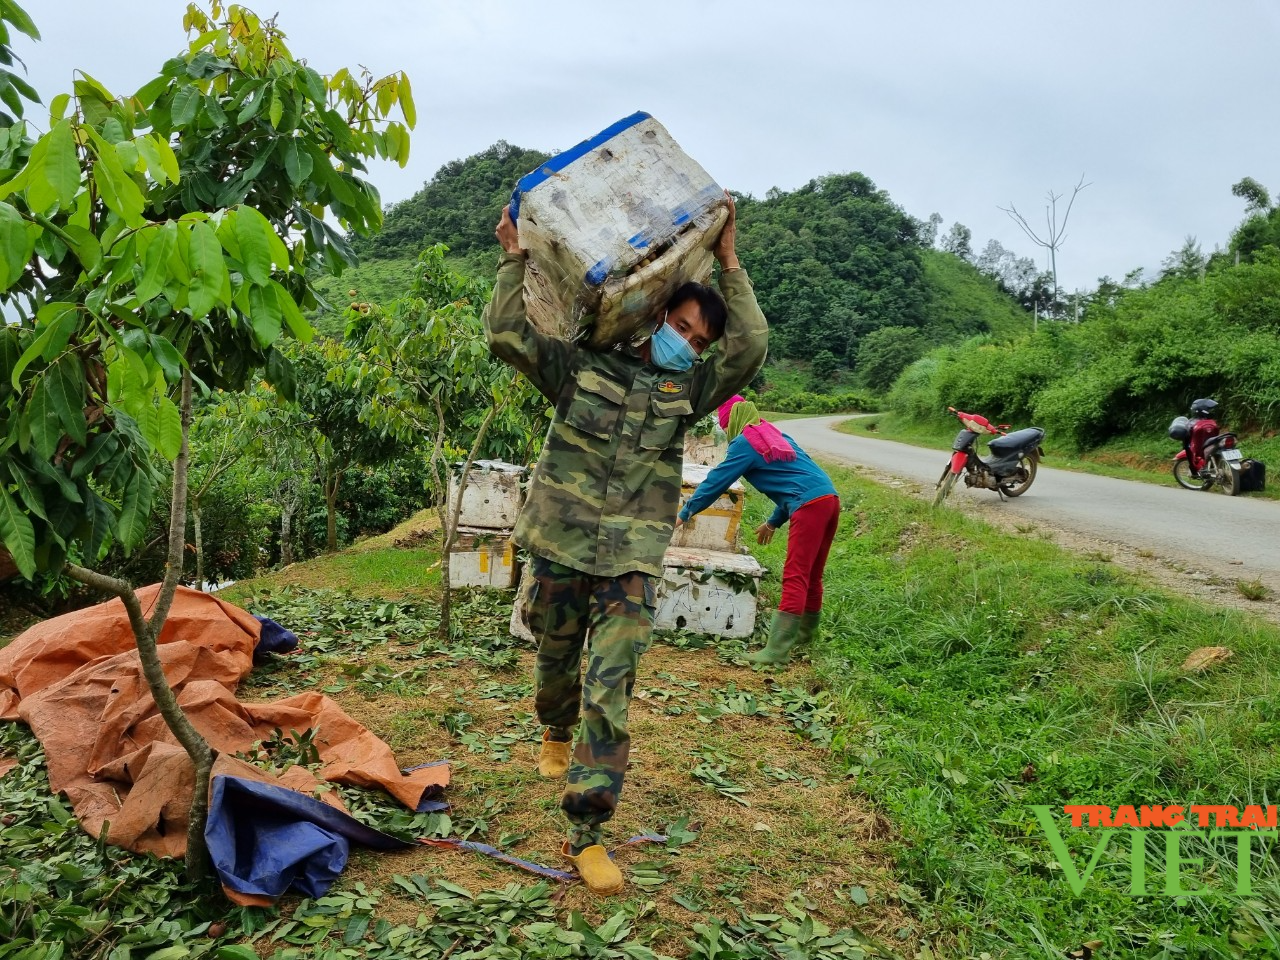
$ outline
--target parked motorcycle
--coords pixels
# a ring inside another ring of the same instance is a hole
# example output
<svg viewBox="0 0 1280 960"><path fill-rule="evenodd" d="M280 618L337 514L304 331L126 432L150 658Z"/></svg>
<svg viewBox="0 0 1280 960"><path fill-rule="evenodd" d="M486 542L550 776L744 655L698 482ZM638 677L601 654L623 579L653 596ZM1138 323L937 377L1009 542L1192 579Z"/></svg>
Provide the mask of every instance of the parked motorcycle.
<svg viewBox="0 0 1280 960"><path fill-rule="evenodd" d="M1181 487L1191 490L1215 489L1231 497L1241 492L1244 482L1242 478L1246 468L1256 469L1253 461L1246 461L1234 433L1223 431L1214 416L1219 404L1208 398L1194 401L1190 409L1192 417L1178 417L1170 424L1168 436L1183 443L1183 448L1175 457L1172 469L1174 478Z"/></svg>
<svg viewBox="0 0 1280 960"><path fill-rule="evenodd" d="M953 453L936 486L934 506L942 505L962 474L966 486L992 490L1002 497L1016 497L1026 492L1035 479L1039 461L1044 455L1040 445L1046 431L1033 427L1007 433L1009 424L992 425L987 418L977 414L967 413L948 407L949 411L957 416L963 428L954 440ZM983 458L977 453L976 442L981 433L998 435L988 443L989 457Z"/></svg>

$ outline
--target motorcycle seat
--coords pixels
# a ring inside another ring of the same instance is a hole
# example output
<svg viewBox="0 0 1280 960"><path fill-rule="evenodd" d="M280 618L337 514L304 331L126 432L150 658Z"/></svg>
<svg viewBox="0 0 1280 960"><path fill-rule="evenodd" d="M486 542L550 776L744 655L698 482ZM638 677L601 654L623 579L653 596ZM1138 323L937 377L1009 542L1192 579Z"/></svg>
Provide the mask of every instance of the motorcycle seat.
<svg viewBox="0 0 1280 960"><path fill-rule="evenodd" d="M993 439L989 442L988 447L991 452L999 456L1009 456L1038 446L1046 433L1042 428L1030 427Z"/></svg>

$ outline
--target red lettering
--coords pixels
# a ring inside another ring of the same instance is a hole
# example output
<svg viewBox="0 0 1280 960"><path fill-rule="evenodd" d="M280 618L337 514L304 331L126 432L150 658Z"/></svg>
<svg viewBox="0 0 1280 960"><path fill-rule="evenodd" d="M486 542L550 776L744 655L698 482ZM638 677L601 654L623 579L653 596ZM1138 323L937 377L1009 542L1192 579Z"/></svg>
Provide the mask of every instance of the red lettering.
<svg viewBox="0 0 1280 960"><path fill-rule="evenodd" d="M1217 826L1221 827L1225 825L1229 827L1238 828L1241 826L1239 819L1238 809L1232 805L1224 805L1219 807L1219 814Z"/></svg>
<svg viewBox="0 0 1280 960"><path fill-rule="evenodd" d="M1245 807L1240 819L1240 826L1244 828L1255 829L1255 830L1266 826L1266 815L1261 806L1254 804L1250 804Z"/></svg>
<svg viewBox="0 0 1280 960"><path fill-rule="evenodd" d="M1197 816L1199 826L1204 827L1209 826L1209 818L1211 813L1217 809L1216 807L1202 804L1193 804L1190 808L1191 813Z"/></svg>
<svg viewBox="0 0 1280 960"><path fill-rule="evenodd" d="M1165 825L1164 808L1160 805L1141 805L1140 810L1140 826L1145 828L1150 827L1154 827L1158 828Z"/></svg>
<svg viewBox="0 0 1280 960"><path fill-rule="evenodd" d="M1169 827L1173 827L1181 823L1185 819L1184 814L1184 808L1180 805L1169 805L1164 808L1164 818L1165 826Z"/></svg>
<svg viewBox="0 0 1280 960"><path fill-rule="evenodd" d="M1092 808L1081 805L1064 805L1064 813L1070 816L1072 821L1073 826L1078 828L1083 826L1083 818L1086 812Z"/></svg>
<svg viewBox="0 0 1280 960"><path fill-rule="evenodd" d="M1114 826L1119 827L1137 827L1140 825L1137 813L1133 805L1122 805L1116 808L1116 814L1114 820Z"/></svg>

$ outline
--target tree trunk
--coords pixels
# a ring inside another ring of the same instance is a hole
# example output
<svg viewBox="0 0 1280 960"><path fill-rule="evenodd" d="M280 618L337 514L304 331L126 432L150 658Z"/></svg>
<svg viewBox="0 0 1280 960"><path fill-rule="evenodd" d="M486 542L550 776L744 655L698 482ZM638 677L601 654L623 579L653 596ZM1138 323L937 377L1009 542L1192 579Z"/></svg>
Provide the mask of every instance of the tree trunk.
<svg viewBox="0 0 1280 960"><path fill-rule="evenodd" d="M327 551L331 553L336 552L337 548L336 519L336 503L341 473L335 470L326 476L323 486L327 510Z"/></svg>
<svg viewBox="0 0 1280 960"><path fill-rule="evenodd" d="M202 539L201 510L198 500L191 507L195 553L195 583L198 590L204 590L204 556Z"/></svg>
<svg viewBox="0 0 1280 960"><path fill-rule="evenodd" d="M291 524L295 506L290 502L286 501L282 506L280 542L281 546L281 564L287 566L293 562L291 539Z"/></svg>
<svg viewBox="0 0 1280 960"><path fill-rule="evenodd" d="M216 753L193 726L180 705L164 674L158 653L157 644L177 589L184 561L189 457L188 439L192 414L191 373L184 369L181 396L182 445L173 469L173 490L165 577L150 622L145 618L136 593L129 583L69 563L66 569L68 575L79 582L120 597L126 609L135 638L144 675L160 714L193 763L195 780L187 834L186 868L188 877L193 882L203 880L209 873L209 859L204 834L207 819L210 772Z"/></svg>

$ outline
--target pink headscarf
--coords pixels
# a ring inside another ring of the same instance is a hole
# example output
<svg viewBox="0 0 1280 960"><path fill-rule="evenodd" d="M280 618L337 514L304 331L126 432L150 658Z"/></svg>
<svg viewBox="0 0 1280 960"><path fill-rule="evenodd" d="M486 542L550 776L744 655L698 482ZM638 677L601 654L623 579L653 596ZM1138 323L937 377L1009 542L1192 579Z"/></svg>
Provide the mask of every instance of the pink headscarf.
<svg viewBox="0 0 1280 960"><path fill-rule="evenodd" d="M760 417L755 405L736 394L718 408L718 418L721 426L733 441L740 430L754 450L761 454L768 463L795 461L796 452L780 431L772 424ZM744 405L737 410L733 409L740 404Z"/></svg>

